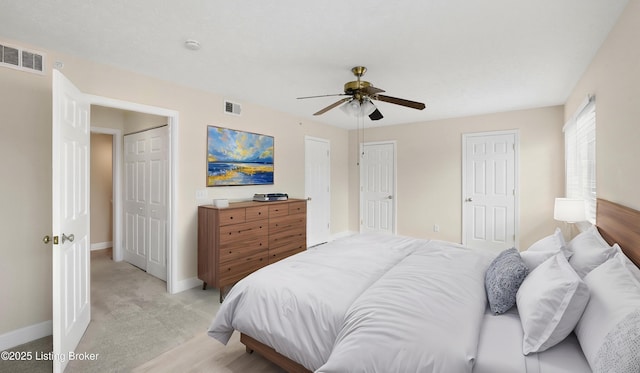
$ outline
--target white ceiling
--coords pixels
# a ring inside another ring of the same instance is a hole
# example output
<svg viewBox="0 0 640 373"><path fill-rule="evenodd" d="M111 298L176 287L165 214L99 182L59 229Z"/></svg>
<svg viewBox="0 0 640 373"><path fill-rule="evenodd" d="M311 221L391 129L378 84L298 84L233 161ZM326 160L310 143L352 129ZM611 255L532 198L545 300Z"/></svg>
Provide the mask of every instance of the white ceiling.
<svg viewBox="0 0 640 373"><path fill-rule="evenodd" d="M9 39L75 55L219 94L232 101L257 104L308 119L346 128L355 128L355 119L336 109L316 118L311 114L341 98L335 97L296 100L300 96L342 93L344 83L355 79L349 69L362 64L369 69L364 79L387 91L386 95L424 102L428 107L422 111L380 102L375 103L386 118L370 124L389 125L563 104L625 7L627 0L483 0L378 0L362 1L332 0L309 1L291 0L270 1L262 0L174 0L56 0L0 0L0 40ZM203 47L195 52L183 47L186 39L197 39Z"/></svg>

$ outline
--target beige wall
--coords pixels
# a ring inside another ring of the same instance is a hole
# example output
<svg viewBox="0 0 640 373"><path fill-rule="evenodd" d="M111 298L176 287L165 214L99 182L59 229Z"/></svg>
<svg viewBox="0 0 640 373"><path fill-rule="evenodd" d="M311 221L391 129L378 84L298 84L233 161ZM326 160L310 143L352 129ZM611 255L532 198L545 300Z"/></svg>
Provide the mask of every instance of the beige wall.
<svg viewBox="0 0 640 373"><path fill-rule="evenodd" d="M113 135L105 134L91 133L90 195L90 223L91 221L90 234L91 244L112 242L112 233L113 211L112 201L113 195L113 177L112 157Z"/></svg>
<svg viewBox="0 0 640 373"><path fill-rule="evenodd" d="M640 184L640 95L640 0L631 0L614 28L570 96L566 105L565 118L569 118L588 94L596 94L596 155L597 193L598 197L620 203L636 209L640 209L640 194L637 189Z"/></svg>
<svg viewBox="0 0 640 373"><path fill-rule="evenodd" d="M395 126L365 129L365 142L389 140L397 141L397 228L399 234L461 242L462 222L461 186L462 178L462 134L468 133L518 129L520 143L519 170L520 240L518 248L525 249L536 240L553 232L557 223L552 219L554 198L563 195L563 139L562 134L563 110L561 106L543 108ZM355 162L356 130L350 133L352 148L350 152L351 211L358 211L358 169ZM352 213L349 227L356 231L358 226L357 213ZM440 226L439 233L433 232L434 223Z"/></svg>
<svg viewBox="0 0 640 373"><path fill-rule="evenodd" d="M304 139L306 135L328 139L331 144L332 156L331 160L332 192L331 209L332 233L347 231L348 218L347 167L344 161L347 151L347 130L319 124L247 103L243 103L243 116L233 116L222 113L224 96L191 89L52 51L43 50L47 55L47 70L44 76L0 67L0 110L2 117L0 152L4 180L0 187L3 208L0 214L0 233L4 239L1 247L0 276L0 297L3 305L0 309L0 335L26 327L43 323L51 319L51 245L42 244L42 236L51 233L51 87L51 65L56 61L65 62L63 73L85 93L179 111L177 147L177 201L175 221L177 226L177 279L182 282L195 278L197 270L196 253L197 228L195 191L205 188L206 154L206 125L215 125L272 135L275 139L275 186L223 187L207 189L208 198L248 199L258 192L287 192L292 197L304 197ZM91 125L114 128L120 126L98 121ZM23 45L40 51L43 47ZM127 121L123 113L122 124ZM92 111L102 110L94 106Z"/></svg>

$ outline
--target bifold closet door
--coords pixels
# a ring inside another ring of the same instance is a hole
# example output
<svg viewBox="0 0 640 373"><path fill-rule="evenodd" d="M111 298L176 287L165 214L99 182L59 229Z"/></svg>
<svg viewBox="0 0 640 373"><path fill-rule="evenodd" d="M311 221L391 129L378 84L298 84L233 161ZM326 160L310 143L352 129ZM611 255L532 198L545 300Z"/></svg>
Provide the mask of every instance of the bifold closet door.
<svg viewBox="0 0 640 373"><path fill-rule="evenodd" d="M153 129L124 136L125 194L124 210L125 215L124 244L124 259L130 263L161 279L166 280L166 266L167 182L168 126Z"/></svg>

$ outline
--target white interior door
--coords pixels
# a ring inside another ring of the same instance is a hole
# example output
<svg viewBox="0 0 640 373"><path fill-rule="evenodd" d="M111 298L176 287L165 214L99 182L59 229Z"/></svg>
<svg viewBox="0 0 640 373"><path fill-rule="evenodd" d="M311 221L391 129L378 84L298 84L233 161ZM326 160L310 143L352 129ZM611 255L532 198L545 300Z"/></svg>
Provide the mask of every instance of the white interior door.
<svg viewBox="0 0 640 373"><path fill-rule="evenodd" d="M360 166L361 173L360 190L361 199L360 208L360 228L361 232L371 231L395 234L395 199L395 143L391 142L384 143L363 143Z"/></svg>
<svg viewBox="0 0 640 373"><path fill-rule="evenodd" d="M307 248L316 245L329 241L330 235L330 144L327 140L315 138L305 137L305 191L307 198Z"/></svg>
<svg viewBox="0 0 640 373"><path fill-rule="evenodd" d="M513 247L516 241L516 132L498 132L494 133L471 134L463 136L463 243L469 247L486 248L500 250Z"/></svg>
<svg viewBox="0 0 640 373"><path fill-rule="evenodd" d="M53 352L55 356L65 356L65 359L53 359L53 372L62 372L67 365L69 353L75 350L90 321L90 217L89 210L90 105L88 99L59 71L53 69L52 161L53 219L52 229L54 236L52 272L53 312Z"/></svg>
<svg viewBox="0 0 640 373"><path fill-rule="evenodd" d="M125 152L124 157L125 170L124 223L124 260L146 271L147 255L147 198L146 177L148 164L146 160L147 152L147 143L143 134L138 133L124 136L124 148Z"/></svg>
<svg viewBox="0 0 640 373"><path fill-rule="evenodd" d="M168 165L168 126L157 128L124 136L124 143L125 153L124 157L125 169L125 232L124 259L134 265L163 280L167 278L167 213Z"/></svg>
<svg viewBox="0 0 640 373"><path fill-rule="evenodd" d="M149 197L148 200L148 220L149 244L147 260L147 272L152 275L166 281L167 225L167 215L168 153L168 126L162 127L147 131L149 145L148 164L149 175L148 180Z"/></svg>

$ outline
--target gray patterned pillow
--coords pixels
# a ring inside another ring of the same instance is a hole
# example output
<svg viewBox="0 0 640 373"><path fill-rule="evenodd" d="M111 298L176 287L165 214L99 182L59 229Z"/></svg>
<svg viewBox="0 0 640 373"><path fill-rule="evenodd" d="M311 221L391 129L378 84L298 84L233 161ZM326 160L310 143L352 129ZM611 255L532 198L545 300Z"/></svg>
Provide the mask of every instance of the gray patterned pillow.
<svg viewBox="0 0 640 373"><path fill-rule="evenodd" d="M605 338L595 357L593 369L594 373L599 373L603 372L612 373L635 373L640 372L640 308L630 313L611 330Z"/></svg>
<svg viewBox="0 0 640 373"><path fill-rule="evenodd" d="M523 261L517 249L513 248L503 251L495 258L488 268L485 274L485 287L490 308L494 314L501 314L507 311L515 305L517 292L520 286L528 274L528 268Z"/></svg>

